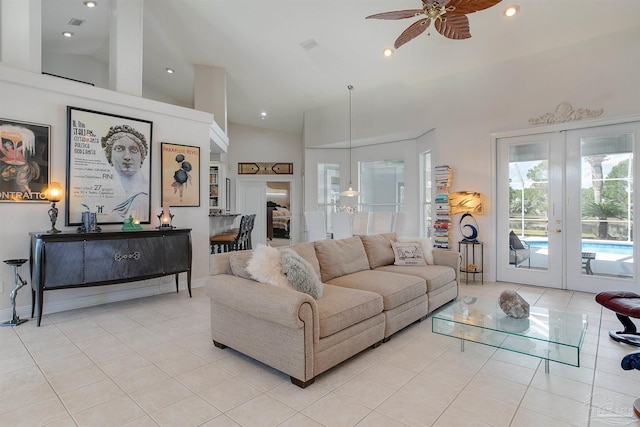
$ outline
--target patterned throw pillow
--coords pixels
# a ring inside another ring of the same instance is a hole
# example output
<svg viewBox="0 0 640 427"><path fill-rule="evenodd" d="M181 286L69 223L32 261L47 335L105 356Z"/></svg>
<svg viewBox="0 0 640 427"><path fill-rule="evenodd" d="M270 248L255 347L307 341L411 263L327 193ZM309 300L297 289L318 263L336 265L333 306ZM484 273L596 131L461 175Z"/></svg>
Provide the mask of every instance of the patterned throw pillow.
<svg viewBox="0 0 640 427"><path fill-rule="evenodd" d="M392 242L392 248L395 255L395 260L394 265L411 266L425 266L426 264L422 250L421 244L417 242Z"/></svg>
<svg viewBox="0 0 640 427"><path fill-rule="evenodd" d="M304 259L297 253L293 250L287 248L282 250L281 260L282 270L288 281L290 286L295 290L308 294L315 299L321 298L323 293L323 285L319 278L315 273L311 264Z"/></svg>
<svg viewBox="0 0 640 427"><path fill-rule="evenodd" d="M406 236L398 236L397 239L398 242L415 242L420 243L425 261L427 265L434 265L435 263L433 252L433 245L431 239L427 238L416 237Z"/></svg>

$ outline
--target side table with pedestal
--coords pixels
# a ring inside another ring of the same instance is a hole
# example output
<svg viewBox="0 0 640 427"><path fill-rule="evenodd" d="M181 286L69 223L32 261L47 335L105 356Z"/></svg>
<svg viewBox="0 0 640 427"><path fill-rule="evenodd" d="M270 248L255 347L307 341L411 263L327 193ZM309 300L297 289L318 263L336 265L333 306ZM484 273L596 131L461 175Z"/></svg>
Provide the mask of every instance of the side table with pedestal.
<svg viewBox="0 0 640 427"><path fill-rule="evenodd" d="M12 319L0 324L0 326L16 326L27 321L27 319L20 319L16 311L16 299L18 290L28 283L20 276L18 272L18 268L24 264L28 259L10 259L8 260L4 260L5 263L9 265L13 268L15 286L10 294L10 300L12 307ZM32 297L33 300L33 294Z"/></svg>
<svg viewBox="0 0 640 427"><path fill-rule="evenodd" d="M469 284L469 275L471 275L473 281L476 282L476 275L480 275L481 283L483 285L483 243L475 240L461 240L458 245L458 250L461 254L462 258L460 272L465 274L465 281Z"/></svg>

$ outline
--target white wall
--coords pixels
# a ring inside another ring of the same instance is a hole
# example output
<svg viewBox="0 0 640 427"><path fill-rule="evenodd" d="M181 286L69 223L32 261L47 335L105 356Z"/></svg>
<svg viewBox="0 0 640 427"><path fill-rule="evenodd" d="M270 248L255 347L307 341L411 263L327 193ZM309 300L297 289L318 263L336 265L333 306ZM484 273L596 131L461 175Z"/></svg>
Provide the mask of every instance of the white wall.
<svg viewBox="0 0 640 427"><path fill-rule="evenodd" d="M213 121L210 114L119 93L63 79L18 70L0 65L0 118L51 125L50 158L50 177L52 181L66 182L67 153L66 108L71 106L153 121L151 196L152 223L143 227L152 228L158 224L152 221L161 210L160 177L160 142L199 146L201 150L201 207L172 208L175 226L192 228L193 252L193 286L202 286L208 274L209 260L207 188L209 152L209 124ZM50 229L47 203L0 203L0 260L12 258L29 258L29 232ZM44 313L128 298L175 290L173 276L133 283L45 292ZM10 307L8 294L13 286L12 270L1 263L0 275L4 290L0 293L0 310ZM26 288L18 293L17 306L21 308L18 314L25 318L30 314L31 296ZM64 227L65 207L61 201L57 228L72 232L76 227ZM29 264L20 269L22 277L29 278ZM181 274L181 288L186 287L186 274ZM104 229L119 230L121 226L109 225ZM8 310L2 317L9 319L10 315Z"/></svg>
<svg viewBox="0 0 640 427"><path fill-rule="evenodd" d="M436 129L423 137L399 143L407 146L407 153L415 146L415 154L406 158L407 163L416 163L414 179L407 172L406 183L418 180L418 153L431 149L433 165L448 164L453 168L452 191L477 191L484 194L487 208L484 215L477 217L481 237L489 254L484 263L488 280L495 280L491 257L495 255L495 236L492 227L494 192L491 135L496 132L531 128L527 120L554 111L559 102L568 101L576 108L605 109L603 117L614 117L640 113L640 88L636 71L640 68L640 30L635 29L484 68L472 70L449 77L414 85L400 86L396 98L381 98L378 93L360 91L353 94L354 139L394 141L408 133L420 134L431 128ZM345 141L345 113L344 105L309 110L305 115L304 143L306 148L320 147ZM386 145L374 145L368 148L354 149L352 164L367 157L379 157ZM306 149L306 168L311 171L319 161L330 154L317 149ZM306 173L305 189L310 195L316 185L315 174ZM305 209L313 209L314 198L307 198ZM339 153L334 149L334 158L339 158ZM417 194L408 187L407 194ZM454 220L453 227L457 234L457 225Z"/></svg>

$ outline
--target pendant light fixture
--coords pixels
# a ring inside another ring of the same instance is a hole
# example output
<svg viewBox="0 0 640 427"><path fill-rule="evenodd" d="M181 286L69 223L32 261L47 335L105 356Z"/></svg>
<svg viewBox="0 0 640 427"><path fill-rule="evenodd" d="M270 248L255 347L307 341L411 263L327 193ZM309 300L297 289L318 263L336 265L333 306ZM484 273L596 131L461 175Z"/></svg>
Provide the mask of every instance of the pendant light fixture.
<svg viewBox="0 0 640 427"><path fill-rule="evenodd" d="M347 190L341 192L339 196L351 197L355 197L359 196L359 192L357 190L353 190L351 178L351 162L352 140L352 94L353 86L349 84L347 87L349 91L349 185Z"/></svg>

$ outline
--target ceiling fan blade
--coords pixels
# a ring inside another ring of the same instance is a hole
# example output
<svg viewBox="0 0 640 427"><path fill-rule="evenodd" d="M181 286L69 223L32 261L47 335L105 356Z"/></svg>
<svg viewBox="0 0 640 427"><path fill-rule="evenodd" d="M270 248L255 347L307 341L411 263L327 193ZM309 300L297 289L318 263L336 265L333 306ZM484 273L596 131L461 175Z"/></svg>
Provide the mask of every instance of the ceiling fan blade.
<svg viewBox="0 0 640 427"><path fill-rule="evenodd" d="M434 22L434 25L437 31L445 37L452 39L466 39L471 37L468 18L464 15L451 15L447 14L446 19L440 20L439 19Z"/></svg>
<svg viewBox="0 0 640 427"><path fill-rule="evenodd" d="M447 11L447 15L456 15L467 14L486 9L493 6L502 1L503 0L449 0L447 7L455 6L455 9L451 11Z"/></svg>
<svg viewBox="0 0 640 427"><path fill-rule="evenodd" d="M395 41L394 46L397 49L414 38L418 36L424 32L430 25L431 19L428 18L417 21L407 28Z"/></svg>
<svg viewBox="0 0 640 427"><path fill-rule="evenodd" d="M409 18L417 16L423 13L423 9L413 9L409 10L404 10L388 12L371 15L366 17L365 19L374 19L395 20Z"/></svg>

